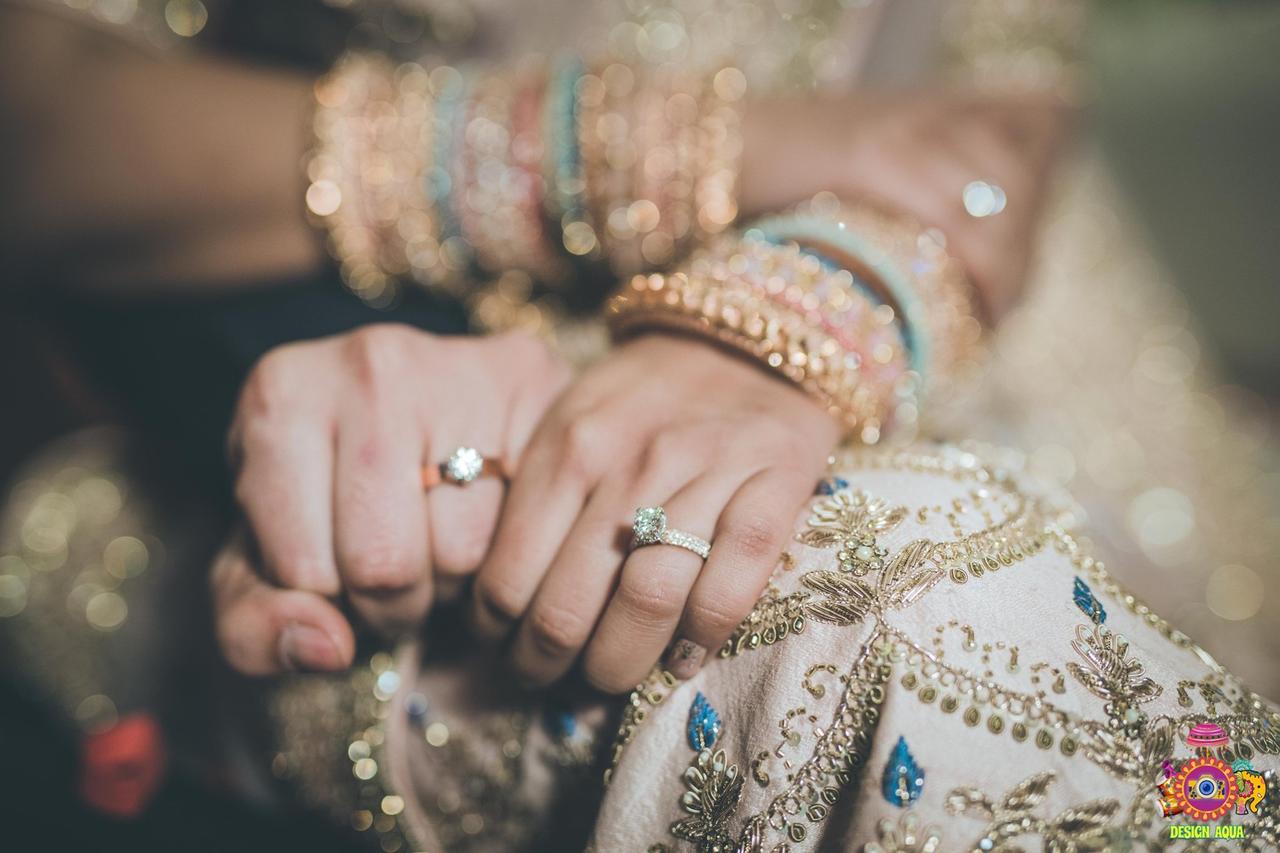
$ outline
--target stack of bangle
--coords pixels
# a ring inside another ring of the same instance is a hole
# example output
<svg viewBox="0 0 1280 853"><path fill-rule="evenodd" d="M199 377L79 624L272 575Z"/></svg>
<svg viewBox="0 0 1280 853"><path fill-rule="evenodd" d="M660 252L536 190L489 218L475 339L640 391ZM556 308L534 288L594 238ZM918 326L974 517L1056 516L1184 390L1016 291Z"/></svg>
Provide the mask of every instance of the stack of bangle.
<svg viewBox="0 0 1280 853"><path fill-rule="evenodd" d="M675 329L709 337L759 360L804 388L844 424L850 437L874 444L891 424L899 433L912 434L917 418L923 368L941 374L944 385L958 374L944 359L965 354L976 359L978 341L969 337L977 326L966 281L935 241L917 230L915 251L906 247L902 220L847 206L824 216L814 211L827 207L824 198L792 214L766 219L695 254L670 275L635 276L608 304L608 318L614 335L621 337L647 329ZM892 289L881 276L896 275ZM856 230L856 240L844 234Z"/></svg>
<svg viewBox="0 0 1280 853"><path fill-rule="evenodd" d="M656 73L642 81L628 66L612 63L593 73L576 60L526 65L494 73L466 74L445 66L430 69L411 63L396 67L377 59L350 54L316 87L315 149L308 166L307 206L328 233L330 246L351 289L373 303L388 301L400 277L459 293L468 274L521 270L551 286L568 278L571 258L606 259L615 270L629 272L668 261L688 243L722 231L736 216L736 180L740 152L739 111L745 85L737 69L724 69L708 78Z"/></svg>
<svg viewBox="0 0 1280 853"><path fill-rule="evenodd" d="M903 331L912 356L912 369L923 379L923 396L934 402L946 391L968 380L984 360L985 340L974 289L959 263L946 252L943 235L923 227L912 218L869 205L843 204L833 195L825 192L787 215L763 219L753 225L767 239L781 242L794 241L807 251L822 255L854 272L876 289L881 299L901 315Z"/></svg>

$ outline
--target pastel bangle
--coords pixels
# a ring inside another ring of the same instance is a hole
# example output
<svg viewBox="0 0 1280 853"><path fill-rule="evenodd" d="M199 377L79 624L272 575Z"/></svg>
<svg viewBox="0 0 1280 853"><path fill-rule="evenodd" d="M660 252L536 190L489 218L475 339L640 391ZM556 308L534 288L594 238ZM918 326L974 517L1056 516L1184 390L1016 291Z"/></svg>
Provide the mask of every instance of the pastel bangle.
<svg viewBox="0 0 1280 853"><path fill-rule="evenodd" d="M871 444L901 409L914 415L915 374L910 370L897 316L876 301L872 289L856 284L853 275L792 243L781 245L754 237L727 236L695 254L671 275L635 276L609 304L607 316L615 336L623 336L648 328L662 328L700 335L754 357L805 389L843 422L848 432Z"/></svg>
<svg viewBox="0 0 1280 853"><path fill-rule="evenodd" d="M862 265L870 281L881 286L894 307L903 314L905 335L912 352L912 366L923 377L928 394L953 385L982 359L983 347L975 291L957 262L947 254L939 238L908 217L865 205L837 204L833 198L815 200L822 213L801 211L793 215L774 217L757 224L761 232L776 239L794 239L815 252L829 251L839 256L836 261L854 267Z"/></svg>

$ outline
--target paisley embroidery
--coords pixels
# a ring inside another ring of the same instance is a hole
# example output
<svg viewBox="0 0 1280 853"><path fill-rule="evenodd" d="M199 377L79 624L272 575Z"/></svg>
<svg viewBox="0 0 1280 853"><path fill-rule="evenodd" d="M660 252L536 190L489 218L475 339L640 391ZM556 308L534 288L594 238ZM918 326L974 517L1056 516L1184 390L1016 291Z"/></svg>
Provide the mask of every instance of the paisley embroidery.
<svg viewBox="0 0 1280 853"><path fill-rule="evenodd" d="M925 775L916 762L907 745L905 738L900 736L886 764L882 777L882 794L890 804L903 808L918 800L923 792Z"/></svg>
<svg viewBox="0 0 1280 853"><path fill-rule="evenodd" d="M721 718L702 693L698 691L691 705L687 727L687 735L690 747L696 751L707 749L714 745L720 733L722 725Z"/></svg>

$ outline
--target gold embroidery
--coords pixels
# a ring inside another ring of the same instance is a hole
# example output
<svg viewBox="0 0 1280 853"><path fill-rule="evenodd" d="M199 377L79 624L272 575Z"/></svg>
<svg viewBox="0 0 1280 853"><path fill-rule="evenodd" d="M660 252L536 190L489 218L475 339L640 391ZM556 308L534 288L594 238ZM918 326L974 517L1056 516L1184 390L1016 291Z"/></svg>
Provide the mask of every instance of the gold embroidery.
<svg viewBox="0 0 1280 853"><path fill-rule="evenodd" d="M867 642L849 674L844 677L844 689L826 728L814 728L818 741L811 755L788 776L788 786L773 799L765 811L747 819L735 844L728 829L742 792L743 777L736 765L729 764L722 750L702 750L684 776L687 790L680 803L690 816L672 824L671 831L676 837L696 843L699 853L762 853L769 832L779 833L784 839L775 849L788 849L786 842L799 843L809 836L810 825L823 821L856 770L865 762L891 673L880 639ZM757 779L769 777L763 768L766 752L753 761L752 772Z"/></svg>
<svg viewBox="0 0 1280 853"><path fill-rule="evenodd" d="M1031 777L995 804L973 788L952 791L951 811L984 816L989 822L980 850L1013 850L1019 836L1041 835L1046 850L1101 850L1155 825L1147 788L1162 763L1172 757L1183 730L1196 722L1213 721L1227 730L1232 744L1221 753L1247 758L1256 752L1280 752L1280 714L1228 675L1201 650L1118 586L1065 527L1071 518L1019 493L1007 475L955 450L932 454L877 452L858 458L862 468L895 467L976 483L966 496L914 516L943 515L959 535L962 521L978 517L986 527L947 543L918 538L896 549L884 548L880 535L898 528L912 512L860 491L844 490L815 502L807 527L796 537L807 546L835 548L836 566L800 574L797 591L785 594L774 584L720 653L727 658L801 631L810 620L836 626L864 626L870 634L853 669L843 677L839 706L824 713L831 664L810 664L799 687L815 700L785 713L778 748L756 751L748 769L761 787L785 778L786 785L762 812L747 819L735 840L733 812L747 775L724 761L724 792L733 785L733 797L690 786L684 801L705 823L684 824L682 839L698 832L712 848L747 853L786 849L811 839L865 759L891 674L920 701L961 719L967 726L1070 757L1080 753L1109 774L1133 783L1136 793L1121 815L1120 800L1096 800L1049 817L1035 814L1055 779L1052 772ZM1147 718L1139 708L1162 694L1163 687L1145 674L1126 641L1099 626L1079 626L1073 646L1080 659L1060 664L1021 660L1019 647L998 640L980 643L972 626L953 621L936 629L933 654L885 623L888 613L916 602L943 577L967 583L1025 559L1052 544L1099 595L1114 597L1146 624L1180 647L1192 651L1214 671L1208 678L1178 684L1182 706L1189 709L1198 695L1207 713ZM1067 693L1066 673L1105 703L1105 720L1084 719L1051 704L1046 695ZM943 663L941 636L950 627L963 632L963 650L982 656L978 674ZM787 754L805 742L807 725L817 739L807 759L795 767ZM913 849L886 824L879 850ZM998 672L1030 681L1027 691L1012 690L994 680ZM928 831L909 836L930 844ZM818 717L832 721L827 729L817 726Z"/></svg>
<svg viewBox="0 0 1280 853"><path fill-rule="evenodd" d="M934 853L941 847L941 835L937 826L925 825L914 811L908 810L902 814L896 822L886 819L879 820L876 828L877 840L864 845L862 849L863 853Z"/></svg>
<svg viewBox="0 0 1280 853"><path fill-rule="evenodd" d="M672 824L670 832L678 838L694 842L703 853L717 853L731 849L732 842L725 829L741 798L743 779L737 766L728 763L723 750L702 749L683 776L687 790L681 801L684 808L691 815Z"/></svg>
<svg viewBox="0 0 1280 853"><path fill-rule="evenodd" d="M644 681L633 690L623 711L622 718L612 747L610 765L604 775L604 785L608 785L626 747L634 739L637 729L648 717L651 709L661 704L674 686L678 683L675 677L659 665L654 667Z"/></svg>
<svg viewBox="0 0 1280 853"><path fill-rule="evenodd" d="M882 499L873 497L861 490L842 489L815 503L805 530L796 537L801 543L821 548L843 545L849 539L869 537L874 541L875 535L891 531L901 523L907 514L904 507L892 507ZM867 562L871 559L864 553L862 561ZM866 574L864 569L858 576Z"/></svg>
<svg viewBox="0 0 1280 853"><path fill-rule="evenodd" d="M830 722L825 729L817 729L818 740L812 754L791 776L788 786L771 801L765 812L754 818L762 824L761 833L768 829L785 834L786 839L797 843L807 838L809 825L824 820L844 787L866 760L892 670L884 656L885 648L881 637L869 639L846 679L840 702L833 711Z"/></svg>
<svg viewBox="0 0 1280 853"><path fill-rule="evenodd" d="M1111 849L1114 833L1108 832L1107 824L1120 808L1118 800L1095 800L1069 808L1051 819L1033 813L1045 799L1049 788L1056 780L1056 774L1050 771L1029 777L995 802L977 788L957 787L948 794L946 808L951 814L982 817L988 821L984 834L971 848L977 852L1011 853L1023 849L1013 842L1024 835L1039 835L1043 837L1045 851L1079 851Z"/></svg>
<svg viewBox="0 0 1280 853"><path fill-rule="evenodd" d="M387 786L383 755L385 704L399 683L389 654L376 653L365 666L356 666L342 675L302 675L290 677L272 697L272 713L280 723L281 744L272 768L278 776L295 781L306 803L324 809L359 832L372 832L383 850L393 853L407 848L408 839L399 820L404 800ZM358 784L347 783L353 776Z"/></svg>
<svg viewBox="0 0 1280 853"><path fill-rule="evenodd" d="M1132 736L1138 735L1145 717L1138 706L1151 701L1162 694L1163 688L1145 674L1142 662L1127 656L1129 643L1117 634L1099 625L1090 630L1087 626L1078 625L1072 647L1085 661L1085 666L1069 661L1067 669L1075 679L1096 696L1104 700L1106 713Z"/></svg>

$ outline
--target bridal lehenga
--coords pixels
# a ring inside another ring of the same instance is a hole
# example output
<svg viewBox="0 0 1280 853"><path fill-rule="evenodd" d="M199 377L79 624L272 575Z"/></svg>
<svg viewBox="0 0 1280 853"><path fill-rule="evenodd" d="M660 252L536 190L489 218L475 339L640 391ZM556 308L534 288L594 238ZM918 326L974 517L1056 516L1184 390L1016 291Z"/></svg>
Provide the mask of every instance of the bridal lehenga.
<svg viewBox="0 0 1280 853"><path fill-rule="evenodd" d="M1025 304L998 331L988 373L936 430L946 442L840 450L807 507L763 597L711 664L683 683L658 668L622 702L525 695L501 680L474 677L489 663L449 626L434 626L424 642L373 652L342 676L295 675L269 687L263 714L275 735L257 762L264 772L380 850L740 851L1149 850L1280 847L1280 710L1244 684L1275 693L1275 616L1257 610L1265 588L1277 584L1276 507L1262 488L1269 450L1205 365L1187 311L1146 254L1096 157L1086 148L1070 158L1042 232L1039 264ZM160 604L186 556L183 503L157 497L133 471L125 437L100 430L61 441L31 463L6 505L0 539L0 621L36 687L86 730L101 729L159 701L157 638L170 622ZM974 0L938 9L927 3L715 3L626 4L602 30L583 24L584 42L639 54L683 50L690 64L733 56L756 87L829 85L852 79L960 79L982 87L1063 86L1082 25L1080 3Z"/></svg>

